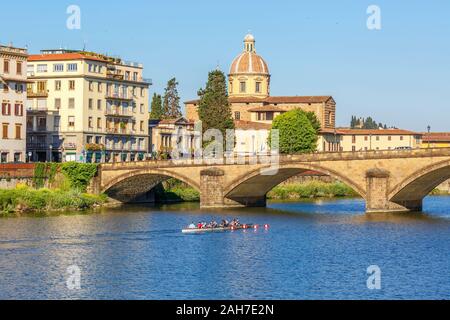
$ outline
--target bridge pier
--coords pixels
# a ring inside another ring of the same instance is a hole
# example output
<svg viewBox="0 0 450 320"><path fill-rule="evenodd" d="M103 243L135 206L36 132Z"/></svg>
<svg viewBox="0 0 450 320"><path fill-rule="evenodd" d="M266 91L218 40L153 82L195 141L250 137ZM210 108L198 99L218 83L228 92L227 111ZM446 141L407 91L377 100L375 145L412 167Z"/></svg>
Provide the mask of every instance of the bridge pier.
<svg viewBox="0 0 450 320"><path fill-rule="evenodd" d="M390 174L387 170L377 169L371 169L366 172L367 193L366 198L366 213L380 213L399 212L422 211L422 200L409 200L396 203L389 200L390 180Z"/></svg>
<svg viewBox="0 0 450 320"><path fill-rule="evenodd" d="M224 191L225 181L224 182L225 174L223 170L216 168L201 170L200 177L200 204L202 208L222 208L245 207L266 207L266 197L242 197L230 199L225 197Z"/></svg>

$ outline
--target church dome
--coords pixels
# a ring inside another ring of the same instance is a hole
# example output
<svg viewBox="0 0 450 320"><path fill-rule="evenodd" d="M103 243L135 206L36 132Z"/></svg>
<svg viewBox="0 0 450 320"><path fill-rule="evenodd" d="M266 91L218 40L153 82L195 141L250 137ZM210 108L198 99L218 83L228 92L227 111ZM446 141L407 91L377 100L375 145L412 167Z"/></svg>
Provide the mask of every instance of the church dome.
<svg viewBox="0 0 450 320"><path fill-rule="evenodd" d="M243 74L269 74L268 66L264 59L256 53L255 46L255 39L253 35L247 34L244 39L244 51L238 56L234 59L231 65L230 71L230 75Z"/></svg>

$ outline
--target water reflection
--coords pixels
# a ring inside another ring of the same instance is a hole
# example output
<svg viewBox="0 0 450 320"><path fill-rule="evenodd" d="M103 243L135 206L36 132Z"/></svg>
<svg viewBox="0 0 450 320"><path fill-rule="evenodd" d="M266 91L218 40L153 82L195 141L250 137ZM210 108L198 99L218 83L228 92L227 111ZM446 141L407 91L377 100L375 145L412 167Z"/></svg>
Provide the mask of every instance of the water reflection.
<svg viewBox="0 0 450 320"><path fill-rule="evenodd" d="M448 276L450 265L449 241L450 224L449 197L431 197L425 200L426 213L364 215L364 202L357 199L342 199L337 201L270 203L268 208L233 209L212 211L200 209L197 204L184 204L158 207L136 206L100 210L90 214L68 213L61 216L45 216L0 219L0 299L22 298L29 299L258 299L368 298L448 298L450 287ZM180 229L192 221L239 217L242 222L271 225L271 230L255 230L196 235L182 235ZM380 292L369 292L365 286L367 266L374 264L382 266L384 289ZM82 271L82 290L72 292L66 288L67 267L71 265L78 265Z"/></svg>

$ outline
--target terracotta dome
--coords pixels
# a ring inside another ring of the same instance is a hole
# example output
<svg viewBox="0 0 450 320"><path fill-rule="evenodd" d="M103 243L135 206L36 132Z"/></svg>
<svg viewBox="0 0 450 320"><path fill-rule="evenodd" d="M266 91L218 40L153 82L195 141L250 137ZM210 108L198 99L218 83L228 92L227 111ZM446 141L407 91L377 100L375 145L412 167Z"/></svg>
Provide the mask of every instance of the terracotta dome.
<svg viewBox="0 0 450 320"><path fill-rule="evenodd" d="M230 74L269 74L268 64L265 62L263 58L254 52L244 52L235 58L231 66Z"/></svg>

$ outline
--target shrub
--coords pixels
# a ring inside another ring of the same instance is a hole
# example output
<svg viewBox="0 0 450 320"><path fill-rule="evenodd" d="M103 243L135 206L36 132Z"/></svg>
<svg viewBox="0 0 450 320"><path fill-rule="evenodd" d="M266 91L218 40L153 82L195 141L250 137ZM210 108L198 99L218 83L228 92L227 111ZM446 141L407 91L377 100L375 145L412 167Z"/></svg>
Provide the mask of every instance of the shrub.
<svg viewBox="0 0 450 320"><path fill-rule="evenodd" d="M72 162L62 164L61 170L66 177L69 181L71 188L83 192L85 192L92 178L97 174L98 166L97 164L88 164Z"/></svg>

